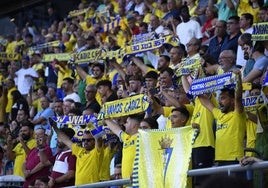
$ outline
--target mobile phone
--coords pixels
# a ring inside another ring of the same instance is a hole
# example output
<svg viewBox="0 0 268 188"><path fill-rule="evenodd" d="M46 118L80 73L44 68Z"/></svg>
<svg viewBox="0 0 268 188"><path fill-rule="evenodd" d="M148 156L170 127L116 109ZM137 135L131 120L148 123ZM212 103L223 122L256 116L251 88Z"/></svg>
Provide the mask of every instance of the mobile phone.
<svg viewBox="0 0 268 188"><path fill-rule="evenodd" d="M155 95L159 93L157 92L159 92L157 88L153 88L149 90L149 91L151 95Z"/></svg>

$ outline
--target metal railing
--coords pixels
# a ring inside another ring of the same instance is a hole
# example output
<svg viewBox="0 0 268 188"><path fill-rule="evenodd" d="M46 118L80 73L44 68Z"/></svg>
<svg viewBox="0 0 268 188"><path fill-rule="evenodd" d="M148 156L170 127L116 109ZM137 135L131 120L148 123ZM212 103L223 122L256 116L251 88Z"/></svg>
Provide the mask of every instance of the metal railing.
<svg viewBox="0 0 268 188"><path fill-rule="evenodd" d="M236 165L230 165L215 167L206 168L190 170L187 173L188 176L198 176L215 174L226 173L229 175L230 175L234 172L238 172L250 170L259 170L268 169L268 161L264 161L262 162L258 162L251 164L253 165L248 165L243 167L238 164ZM91 188L104 187L113 186L117 186L122 185L131 184L131 180L129 179L122 179L118 180L115 180L100 182L95 183L68 187L71 188L86 188L84 187Z"/></svg>

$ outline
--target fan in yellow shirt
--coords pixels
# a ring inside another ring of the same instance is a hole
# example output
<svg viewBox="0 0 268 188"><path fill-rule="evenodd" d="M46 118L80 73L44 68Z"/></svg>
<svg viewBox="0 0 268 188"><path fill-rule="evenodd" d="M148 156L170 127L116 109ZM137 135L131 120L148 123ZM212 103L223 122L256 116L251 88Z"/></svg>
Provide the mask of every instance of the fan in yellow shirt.
<svg viewBox="0 0 268 188"><path fill-rule="evenodd" d="M216 120L216 130L215 153L215 159L220 165L235 164L239 162L238 160L243 157L243 145L246 129L246 114L242 102L242 88L241 77L238 71L233 71L237 74L236 77L237 79L236 90L227 88L222 89L219 99L219 103L220 109L217 109L213 103L205 96L198 96L201 102L208 110L212 112L214 117Z"/></svg>
<svg viewBox="0 0 268 188"><path fill-rule="evenodd" d="M101 163L100 159L102 158L101 156L103 152L102 149L102 142L101 138L98 139L93 137L91 133L89 131L85 131L83 135L82 142L82 147L79 146L73 143L72 142L69 137L62 132L57 128L56 122L53 122L53 120L50 120L50 123L57 134L58 138L59 139L72 150L72 154L76 156L77 158L76 164L75 181L75 186L79 185L91 183L100 181L99 174L100 167Z"/></svg>
<svg viewBox="0 0 268 188"><path fill-rule="evenodd" d="M136 142L138 130L141 121L143 117L139 115L129 115L127 119L125 125L124 123L125 128L124 132L119 125L117 123L110 119L105 120L105 122L110 130L115 134L116 134L123 143L122 160L122 178L129 178L132 174L133 167L136 149Z"/></svg>
<svg viewBox="0 0 268 188"><path fill-rule="evenodd" d="M21 127L19 135L19 139L20 141L13 149L13 141L11 135L8 136L7 141L7 151L6 149L7 159L10 160L14 160L14 170L13 175L17 175L23 177L24 177L23 168L22 166L26 159L26 157L32 148L36 147L36 142L33 138L34 129L33 131L34 126L32 123L27 120L26 120L22 122L21 123Z"/></svg>

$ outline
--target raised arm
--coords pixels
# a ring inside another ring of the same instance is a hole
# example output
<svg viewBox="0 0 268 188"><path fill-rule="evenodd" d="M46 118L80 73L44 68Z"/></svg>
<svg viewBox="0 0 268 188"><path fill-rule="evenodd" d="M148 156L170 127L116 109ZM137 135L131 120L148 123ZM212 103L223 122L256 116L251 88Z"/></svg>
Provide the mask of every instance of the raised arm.
<svg viewBox="0 0 268 188"><path fill-rule="evenodd" d="M61 139L63 143L71 149L72 147L73 142L72 144L72 142L67 135L66 135L61 131L60 130L57 126L56 122L54 122L50 117L49 119L50 125L52 126L58 137L59 138Z"/></svg>
<svg viewBox="0 0 268 188"><path fill-rule="evenodd" d="M231 1L233 0L226 0L226 3L228 7L232 10L235 10L236 8L235 4ZM238 4L238 0L235 0L237 4Z"/></svg>
<svg viewBox="0 0 268 188"><path fill-rule="evenodd" d="M83 80L85 80L88 74L77 64L75 64L76 69L78 74L81 78Z"/></svg>
<svg viewBox="0 0 268 188"><path fill-rule="evenodd" d="M120 137L120 133L122 130L120 126L112 120L110 119L106 119L105 122L110 130L119 137Z"/></svg>
<svg viewBox="0 0 268 188"><path fill-rule="evenodd" d="M147 66L141 61L142 60L136 57L132 57L132 61L141 69L144 74L146 74L149 68L147 67L149 66Z"/></svg>
<svg viewBox="0 0 268 188"><path fill-rule="evenodd" d="M240 70L235 71L234 72L236 75L237 82L236 83L235 98L235 109L238 113L242 113L244 111L244 107L242 103L242 87L241 74Z"/></svg>
<svg viewBox="0 0 268 188"><path fill-rule="evenodd" d="M202 105L206 107L208 110L212 112L213 108L215 108L214 104L212 103L208 96L204 95L202 95L198 96L198 97Z"/></svg>

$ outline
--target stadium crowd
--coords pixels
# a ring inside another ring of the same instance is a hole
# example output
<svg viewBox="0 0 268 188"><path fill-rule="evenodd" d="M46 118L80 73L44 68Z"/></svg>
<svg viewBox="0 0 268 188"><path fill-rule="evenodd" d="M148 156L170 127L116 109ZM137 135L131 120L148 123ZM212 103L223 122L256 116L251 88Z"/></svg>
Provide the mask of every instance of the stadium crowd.
<svg viewBox="0 0 268 188"><path fill-rule="evenodd" d="M60 187L85 184L113 179L130 178L135 154L135 146L138 129L159 129L192 126L200 131L192 150L192 169L233 164L239 164L239 160L246 155L249 162L258 161L252 153L244 153L244 148L256 148L262 155L263 160L268 159L267 140L267 100L268 96L267 85L263 84L267 77L268 57L268 41L252 41L253 23L268 22L268 1L256 0L157 0L112 0L92 1L82 1L67 17L60 18L55 7L48 6L49 27L37 28L31 23L27 23L24 28L17 28L13 34L0 40L1 53L12 54L12 58L1 57L0 72L0 157L2 175L14 174L25 178L24 187L39 187L44 184L50 187ZM54 116L65 116L97 115L104 103L133 96L138 94L146 94L150 101L150 109L141 114L136 114L113 119L106 119L102 122L117 136L107 140L92 135L85 125L60 124L49 120ZM100 59L88 62L78 63L74 57L69 60L54 59L50 61L44 61L44 55L67 53L80 53L87 50L102 49L103 53L107 51L115 51L124 47L160 38L170 36L179 40L175 45L165 44L156 49L124 56ZM236 78L236 87L223 89L212 94L205 94L192 98L188 93L193 80L210 76L219 75L233 71ZM251 96L263 99L262 111L257 107L250 111L243 106L242 99ZM198 188L207 177L193 178L193 186ZM201 62L196 66L192 67L181 73L182 68L194 61ZM110 165L113 158L114 173L110 173ZM109 24L115 20L119 20L119 24ZM248 180L252 180L252 175Z"/></svg>

